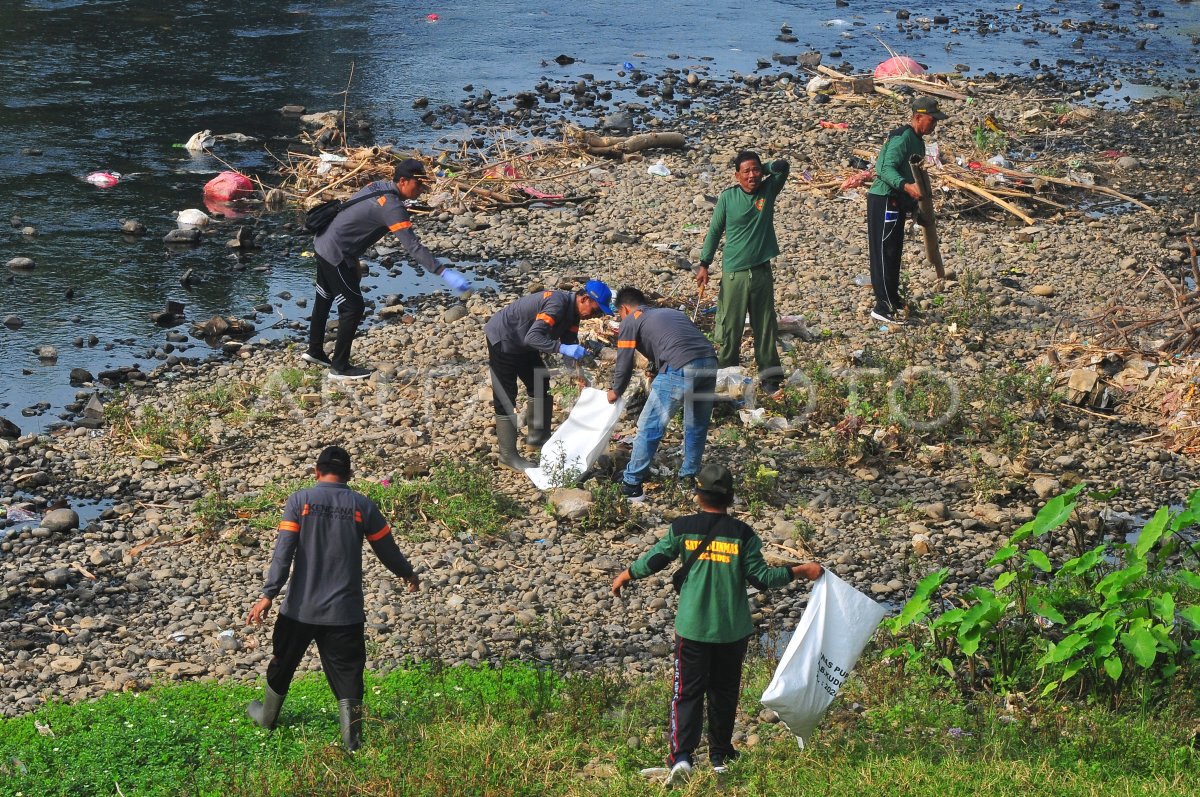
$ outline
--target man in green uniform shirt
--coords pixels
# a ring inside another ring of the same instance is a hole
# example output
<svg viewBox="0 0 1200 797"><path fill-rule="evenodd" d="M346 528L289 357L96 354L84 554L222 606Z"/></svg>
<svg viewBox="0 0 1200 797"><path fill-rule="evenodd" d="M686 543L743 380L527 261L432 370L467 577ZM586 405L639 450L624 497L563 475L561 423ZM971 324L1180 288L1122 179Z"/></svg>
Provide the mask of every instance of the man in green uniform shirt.
<svg viewBox="0 0 1200 797"><path fill-rule="evenodd" d="M630 582L662 570L676 559L682 559L687 570L679 590L673 685L669 724L668 784L675 785L688 779L692 770L694 752L700 741L706 697L708 704L708 756L715 771L720 773L740 755L731 745L743 663L749 637L754 631L746 593L747 583L761 589L781 587L797 579L816 580L823 570L815 561L789 567L768 567L763 557L761 540L750 526L727 515L734 498L733 476L727 467L715 463L703 466L696 478L696 500L702 512L674 519L665 537L614 580L611 589L615 597Z"/></svg>
<svg viewBox="0 0 1200 797"><path fill-rule="evenodd" d="M783 379L776 345L777 329L771 260L780 253L773 223L775 199L785 185L790 165L784 160L774 160L764 165L753 151L741 151L735 158L735 185L723 191L717 201L701 253L697 282L703 288L709 281L709 265L713 262L718 244L725 237L715 333L719 368L738 365L745 320L748 313L754 341L755 359L764 391L773 393Z"/></svg>
<svg viewBox="0 0 1200 797"><path fill-rule="evenodd" d="M911 105L913 113L910 123L890 132L876 160L876 177L868 191L867 204L868 243L870 274L876 303L869 316L874 320L892 324L904 324L902 315L906 302L899 289L901 256L905 223L908 214L917 214L917 204L922 197L912 171L911 158L925 158L925 146L923 137L933 132L938 121L947 118L933 98L917 97Z"/></svg>

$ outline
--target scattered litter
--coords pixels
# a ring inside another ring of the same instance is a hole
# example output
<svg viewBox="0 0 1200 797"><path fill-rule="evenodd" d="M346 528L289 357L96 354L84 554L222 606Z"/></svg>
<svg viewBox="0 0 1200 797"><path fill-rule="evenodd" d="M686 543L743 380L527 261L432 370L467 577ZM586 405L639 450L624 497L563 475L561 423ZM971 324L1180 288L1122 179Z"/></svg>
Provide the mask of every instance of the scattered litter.
<svg viewBox="0 0 1200 797"><path fill-rule="evenodd" d="M179 212L176 217L177 224L182 228L193 227L204 227L208 225L211 220L203 211L196 209L186 209Z"/></svg>
<svg viewBox="0 0 1200 797"><path fill-rule="evenodd" d="M215 139L211 130L207 129L193 134L184 145L184 148L193 152L198 152L213 146Z"/></svg>
<svg viewBox="0 0 1200 797"><path fill-rule="evenodd" d="M38 518L38 515L20 507L10 507L7 512L7 520L13 523L17 523L32 521Z"/></svg>
<svg viewBox="0 0 1200 797"><path fill-rule="evenodd" d="M248 198L253 196L255 190L252 181L244 175L233 171L223 171L204 186L204 197L209 200L217 202L229 202Z"/></svg>
<svg viewBox="0 0 1200 797"><path fill-rule="evenodd" d="M894 56L878 64L873 73L876 79L921 75L925 74L926 70L923 66L913 59L906 56Z"/></svg>
<svg viewBox="0 0 1200 797"><path fill-rule="evenodd" d="M109 188L114 187L118 183L122 176L119 172L111 171L99 171L88 174L84 180L98 187L105 188Z"/></svg>
<svg viewBox="0 0 1200 797"><path fill-rule="evenodd" d="M847 122L834 122L823 119L818 121L819 127L823 129L837 129L844 130L850 128Z"/></svg>
<svg viewBox="0 0 1200 797"><path fill-rule="evenodd" d="M671 176L671 172L661 158L656 163L647 168L647 172L652 175L666 177Z"/></svg>

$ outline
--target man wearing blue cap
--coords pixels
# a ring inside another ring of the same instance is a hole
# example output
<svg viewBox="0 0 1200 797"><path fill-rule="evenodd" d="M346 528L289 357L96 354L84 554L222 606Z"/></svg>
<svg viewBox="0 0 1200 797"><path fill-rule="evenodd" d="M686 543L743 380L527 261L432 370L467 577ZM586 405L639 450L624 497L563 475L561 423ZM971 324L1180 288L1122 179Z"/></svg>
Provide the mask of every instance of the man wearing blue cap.
<svg viewBox="0 0 1200 797"><path fill-rule="evenodd" d="M548 373L542 354L556 352L573 361L581 360L587 351L578 341L578 325L580 320L613 314L611 290L604 282L592 279L579 291L548 290L531 293L510 304L494 315L485 325L500 463L519 471L537 466L516 451L517 419L516 415L517 381L522 381L530 398L525 415L528 445L538 449L549 439L553 406Z"/></svg>

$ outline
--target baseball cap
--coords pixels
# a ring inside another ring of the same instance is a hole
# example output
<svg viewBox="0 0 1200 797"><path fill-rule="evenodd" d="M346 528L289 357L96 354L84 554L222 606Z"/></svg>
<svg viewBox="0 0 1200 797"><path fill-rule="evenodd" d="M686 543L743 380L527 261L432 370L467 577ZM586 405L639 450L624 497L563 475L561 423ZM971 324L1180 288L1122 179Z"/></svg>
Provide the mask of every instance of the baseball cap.
<svg viewBox="0 0 1200 797"><path fill-rule="evenodd" d="M593 279L588 281L585 286L584 292L599 304L600 308L606 315L614 315L614 310L611 304L612 292L608 285L602 281Z"/></svg>
<svg viewBox="0 0 1200 797"><path fill-rule="evenodd" d="M927 114L938 120L943 120L949 117L940 110L937 100L931 97L925 96L918 96L911 102L911 108L913 113L920 113Z"/></svg>
<svg viewBox="0 0 1200 797"><path fill-rule="evenodd" d="M702 467L696 477L697 489L702 491L724 496L732 496L734 491L733 476L731 472L726 466L718 464L707 464Z"/></svg>
<svg viewBox="0 0 1200 797"><path fill-rule="evenodd" d="M423 178L425 175L425 168L422 162L414 158L407 158L395 166L393 180L397 181L403 178Z"/></svg>
<svg viewBox="0 0 1200 797"><path fill-rule="evenodd" d="M317 459L316 467L324 472L340 472L349 473L351 466L350 455L344 448L337 446L328 446L322 450Z"/></svg>

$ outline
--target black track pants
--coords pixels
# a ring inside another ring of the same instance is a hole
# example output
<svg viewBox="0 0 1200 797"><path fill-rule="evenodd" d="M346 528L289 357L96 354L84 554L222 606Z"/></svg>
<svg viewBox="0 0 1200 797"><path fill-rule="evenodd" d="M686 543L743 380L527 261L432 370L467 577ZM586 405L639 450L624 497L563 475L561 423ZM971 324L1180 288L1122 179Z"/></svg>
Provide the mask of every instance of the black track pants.
<svg viewBox="0 0 1200 797"><path fill-rule="evenodd" d="M534 407L534 426L545 429L552 415L549 372L539 352L530 350L514 353L503 352L489 341L488 346L490 375L492 382L494 414L513 416L515 424L518 380L523 383Z"/></svg>
<svg viewBox="0 0 1200 797"><path fill-rule="evenodd" d="M365 302L360 289L360 277L356 268L345 265L335 267L316 255L317 269L316 294L310 321L309 354L323 353L324 338L331 307L336 306L338 310L338 322L335 346L331 361L335 369L343 370L349 367L351 346L364 312Z"/></svg>
<svg viewBox="0 0 1200 797"><path fill-rule="evenodd" d="M888 315L898 311L904 306L899 291L901 256L906 218L906 213L896 198L867 194L867 219L870 274L875 297L875 311Z"/></svg>
<svg viewBox="0 0 1200 797"><path fill-rule="evenodd" d="M276 694L286 695L293 677L311 642L316 641L323 671L336 698L362 700L364 691L363 680L366 658L364 631L364 623L333 626L314 625L299 622L280 614L276 619L272 637L273 655L267 667L267 683Z"/></svg>
<svg viewBox="0 0 1200 797"><path fill-rule="evenodd" d="M700 740L706 697L707 703L709 756L729 759L735 756L732 740L743 663L749 637L730 643L708 643L689 640L676 636L673 688L669 722L669 737L670 753L666 764L671 767L682 758L692 762L692 755Z"/></svg>

